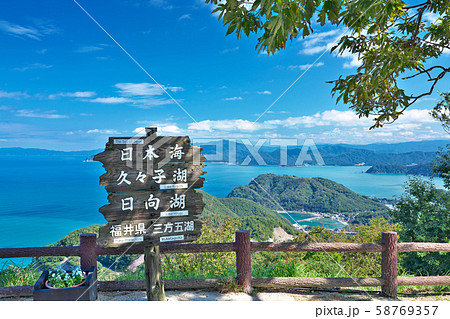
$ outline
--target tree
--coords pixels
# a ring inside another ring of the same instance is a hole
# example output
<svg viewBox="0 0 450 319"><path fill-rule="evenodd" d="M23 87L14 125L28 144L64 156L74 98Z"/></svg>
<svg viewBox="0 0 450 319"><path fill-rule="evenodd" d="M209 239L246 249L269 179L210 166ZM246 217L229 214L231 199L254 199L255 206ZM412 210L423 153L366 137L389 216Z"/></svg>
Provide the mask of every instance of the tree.
<svg viewBox="0 0 450 319"><path fill-rule="evenodd" d="M448 189L450 189L450 149L449 151L450 146L447 146L447 151L440 149L440 150L437 154L433 169L434 173L435 173L440 177L442 178L444 182L444 186Z"/></svg>
<svg viewBox="0 0 450 319"><path fill-rule="evenodd" d="M430 0L411 5L399 0L375 1L371 0L227 0L205 0L218 6L215 10L228 28L226 35L235 33L239 39L244 33L247 37L252 33L258 34L257 50L273 54L286 47L286 43L299 36L306 37L312 33L314 19L322 26L329 24L347 29L347 34L343 35L332 49L339 54L350 52L357 55L361 62L356 73L333 81L332 95L337 95L337 103L341 100L362 117L374 116L374 128L395 121L405 110L422 97L432 94L438 82L449 72L450 68L439 64L437 58L450 48L450 0ZM404 88L407 80L423 77L428 84L424 91L418 94L407 93ZM439 17L434 21L430 21L429 17Z"/></svg>
<svg viewBox="0 0 450 319"><path fill-rule="evenodd" d="M450 92L443 92L445 93L441 93L442 100L437 104L431 112L432 117L441 122L443 127L446 132L450 134Z"/></svg>
<svg viewBox="0 0 450 319"><path fill-rule="evenodd" d="M397 205L397 210L392 212L392 221L400 225L399 240L406 242L431 242L450 243L450 194L435 187L431 181L424 180L418 177L411 177L406 186L405 192L400 199ZM407 254L402 260L403 267L408 270L416 273L434 275L443 275L447 273L450 260L450 255L447 253L425 252L412 252Z"/></svg>

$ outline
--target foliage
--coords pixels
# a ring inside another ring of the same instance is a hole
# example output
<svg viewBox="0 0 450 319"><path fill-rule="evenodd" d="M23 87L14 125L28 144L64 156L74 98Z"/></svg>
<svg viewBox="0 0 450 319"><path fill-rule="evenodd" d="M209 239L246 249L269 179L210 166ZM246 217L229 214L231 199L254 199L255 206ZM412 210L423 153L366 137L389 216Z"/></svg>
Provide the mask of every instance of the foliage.
<svg viewBox="0 0 450 319"><path fill-rule="evenodd" d="M206 253L188 254L180 253L178 254L171 254L165 255L162 259L162 265L165 278L190 278L188 277L207 278L235 277L236 273L235 260L235 253ZM235 219L220 217L208 217L203 220L202 233L199 239L194 243L207 243L230 242L234 242L234 235L239 226L238 221Z"/></svg>
<svg viewBox="0 0 450 319"><path fill-rule="evenodd" d="M450 45L450 0L429 0L419 4L409 5L401 0L372 1L368 0L313 0L309 1L285 0L257 0L250 2L243 0L229 0L222 2L218 0L205 0L218 6L214 11L219 13L219 17L228 28L226 34L235 33L239 39L244 34L248 36L252 33L259 34L257 48L270 54L286 47L287 41L301 36L306 37L313 32L312 26L315 21L323 27L327 24L347 30L337 41L331 50L341 54L351 53L357 56L361 63L356 73L334 80L333 94L337 94L337 103L341 100L355 110L360 117L374 116L374 124L372 128L394 121L410 106L423 96L432 94L437 83L449 72L450 68L437 64L437 60ZM415 95L406 92L407 85L405 80L417 78L423 77L429 85L423 92ZM429 20L429 16L438 16L435 21Z"/></svg>
<svg viewBox="0 0 450 319"><path fill-rule="evenodd" d="M72 267L67 271L61 267L57 267L53 270L49 271L48 280L49 286L53 287L58 288L72 287L81 283L85 278L79 266L75 266L77 267Z"/></svg>
<svg viewBox="0 0 450 319"><path fill-rule="evenodd" d="M202 191L201 191L205 205L203 215L209 217L214 216L218 216L236 219L243 229L251 231L251 238L258 240L266 240L273 237L273 231L275 227L282 227L287 233L292 234L296 232L291 223L284 217L272 210L250 200L242 198L217 198Z"/></svg>
<svg viewBox="0 0 450 319"><path fill-rule="evenodd" d="M392 212L392 221L401 225L400 237L402 241L411 242L425 242L450 243L450 194L436 188L431 180L424 180L418 177L411 177L406 185L404 193L397 204L397 210ZM417 274L442 275L448 271L448 266L450 262L450 257L448 253L444 252L413 252L406 254L403 259L403 265L407 271L411 271Z"/></svg>
<svg viewBox="0 0 450 319"><path fill-rule="evenodd" d="M346 277L373 276L380 276L381 254L368 252L355 253L351 252L341 253L331 253L319 252L317 253L299 253L302 259L314 264L314 269L320 270L320 273L329 273ZM398 231L398 226L390 224L387 220L383 218L373 219L366 225L353 226L353 230L357 233L354 235L346 235L342 233L335 233L323 227L317 227L307 234L301 233L293 239L293 241L304 242L337 242L366 243L381 242L381 233L384 231Z"/></svg>
<svg viewBox="0 0 450 319"><path fill-rule="evenodd" d="M237 197L250 199L266 207L276 210L297 211L304 210L310 212L333 213L340 213L348 215L361 212L372 212L379 213L386 212L387 208L383 205L365 196L360 195L354 192L342 185L330 180L323 178L307 178L284 175L282 176L271 174L264 174L259 176L246 186L239 186L232 190L228 197Z"/></svg>
<svg viewBox="0 0 450 319"><path fill-rule="evenodd" d="M35 267L40 270L47 270L52 269L64 262L65 262L67 266L75 266L80 264L80 258L76 256L48 256L44 257L34 257L32 262ZM71 232L55 243L46 246L49 247L60 247L79 246L80 244L79 238L81 234L88 233L94 233L98 234L99 225L94 225L76 230Z"/></svg>
<svg viewBox="0 0 450 319"><path fill-rule="evenodd" d="M33 265L29 265L24 267L17 265L13 264L9 264L8 266L0 270L0 287L15 286L19 286L34 285L41 274Z"/></svg>
<svg viewBox="0 0 450 319"><path fill-rule="evenodd" d="M273 235L273 229L276 227L282 227L287 233L292 234L296 233L295 229L287 219L275 211L259 204L249 199L228 197L228 198L219 199L220 201L240 218L243 229L251 230L259 233L264 236L260 239L267 239ZM262 229L266 230L261 233ZM254 228L257 227L258 231Z"/></svg>
<svg viewBox="0 0 450 319"><path fill-rule="evenodd" d="M433 176L433 169L431 163L429 164L415 165L411 166L407 165L375 165L366 171L366 173L375 174L395 174L414 175Z"/></svg>
<svg viewBox="0 0 450 319"><path fill-rule="evenodd" d="M380 269L381 255L378 253L361 253L313 252L304 252L296 253L280 252L276 253L272 252L260 252L252 254L252 269L253 276L272 277L282 276L287 277L303 276L306 277L357 277L380 276ZM347 235L343 233L335 233L323 227L313 227L309 233L300 233L291 241L296 242L310 242L314 243L327 242L381 242L381 232L389 230L398 230L397 226L389 224L387 220L383 219L373 219L366 225L355 226L356 235Z"/></svg>
<svg viewBox="0 0 450 319"><path fill-rule="evenodd" d="M426 151L409 150L407 144L395 144L389 145L383 144L382 148L391 148L389 153L384 149L380 152L356 146L332 145L318 145L318 150L326 165L333 166L351 166L362 163L369 165L398 165L427 164L431 163L435 157L435 149L429 146ZM262 146L258 151L261 157L267 165L280 165L281 161L280 156L280 151L274 151L273 148L269 148ZM236 163L242 163L247 158L251 159L248 165L259 165L245 145L241 143L236 143L236 151L233 150L236 156ZM288 147L286 154L288 166L295 166L300 154L302 147ZM223 157L220 161L230 158L229 149L227 140L223 141L224 147L222 151ZM216 154L216 148L211 146L205 145L202 154ZM305 159L305 163L312 165L317 165L317 159L313 155L310 161Z"/></svg>
<svg viewBox="0 0 450 319"><path fill-rule="evenodd" d="M438 103L431 112L431 116L437 120L440 121L445 131L450 134L450 92L442 92L444 93L440 93L442 100L438 102Z"/></svg>
<svg viewBox="0 0 450 319"><path fill-rule="evenodd" d="M65 268L80 265L80 258L76 256L47 256L45 257L35 257L32 262L35 267L40 270L47 270L52 269L64 262ZM81 234L90 233L96 233L98 237L99 225L94 225L79 229L71 232L55 243L48 245L48 247L58 247L79 246L80 244L79 239ZM120 256L110 255L100 255L97 259L102 266L116 270L123 270L130 264L132 260L136 259L139 255L124 255Z"/></svg>
<svg viewBox="0 0 450 319"><path fill-rule="evenodd" d="M450 189L450 144L447 148L448 150L446 151L442 149L438 152L436 158L433 169L436 174L443 179L444 183L444 186L448 189Z"/></svg>

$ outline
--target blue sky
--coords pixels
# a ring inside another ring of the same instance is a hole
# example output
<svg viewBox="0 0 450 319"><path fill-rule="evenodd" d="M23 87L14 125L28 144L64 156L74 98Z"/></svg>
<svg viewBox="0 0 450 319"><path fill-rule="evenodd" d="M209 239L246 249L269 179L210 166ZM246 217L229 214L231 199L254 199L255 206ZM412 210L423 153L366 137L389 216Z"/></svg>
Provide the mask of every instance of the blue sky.
<svg viewBox="0 0 450 319"><path fill-rule="evenodd" d="M398 142L418 140L446 139L450 136L426 114L436 103L438 94L421 100L396 124L369 132L370 119L359 119L344 105L336 104L330 93L332 85L325 82L355 71L358 64L357 58L349 54L336 56L325 51L344 30L318 27L312 37L302 40L295 40L276 56L258 55L255 49L256 37L238 39L233 35L225 37L226 30L211 12L212 8L199 0L172 1L158 0L138 0L77 1L103 27L104 31L72 0L56 1L23 1L19 0L0 3L0 147L30 147L63 150L95 149L103 147L108 136L131 136L146 126L157 126L163 135L188 135L194 138L299 138L299 143L306 138L313 138L316 143L340 143L363 144L378 142ZM449 90L449 78L440 81L436 92ZM415 93L423 83L418 81L407 85ZM448 65L450 54L446 53L441 59ZM111 40L106 31L118 42ZM296 83L282 95L297 79Z"/></svg>

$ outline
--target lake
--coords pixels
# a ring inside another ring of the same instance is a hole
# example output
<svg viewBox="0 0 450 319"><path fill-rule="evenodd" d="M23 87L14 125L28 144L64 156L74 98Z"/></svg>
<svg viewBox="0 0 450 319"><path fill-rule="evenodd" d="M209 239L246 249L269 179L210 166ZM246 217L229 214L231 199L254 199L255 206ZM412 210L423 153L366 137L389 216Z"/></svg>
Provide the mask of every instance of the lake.
<svg viewBox="0 0 450 319"><path fill-rule="evenodd" d="M1 176L0 187L0 218L1 222L0 247L19 247L44 246L55 242L71 231L94 224L102 224L107 223L97 209L107 204L107 194L103 187L99 185L99 178L104 172L102 165L96 162L86 163L79 157L50 157L38 156L22 158L23 157L0 157ZM266 173L285 174L306 177L324 177L342 184L356 192L365 195L390 198L401 195L403 185L408 178L403 175L373 175L363 173L369 167L316 167L235 166L215 163L208 163L204 170L206 179L203 190L217 197L225 197L235 186L247 184L258 175ZM442 180L436 179L438 187L442 187Z"/></svg>

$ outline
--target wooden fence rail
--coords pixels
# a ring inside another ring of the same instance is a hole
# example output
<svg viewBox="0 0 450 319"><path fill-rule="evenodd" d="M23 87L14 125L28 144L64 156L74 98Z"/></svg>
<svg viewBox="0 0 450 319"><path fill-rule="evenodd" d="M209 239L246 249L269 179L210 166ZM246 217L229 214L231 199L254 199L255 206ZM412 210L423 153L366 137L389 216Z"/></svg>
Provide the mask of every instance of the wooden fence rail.
<svg viewBox="0 0 450 319"><path fill-rule="evenodd" d="M434 251L450 252L450 243L397 243L397 234L393 232L382 232L382 243L270 243L250 242L250 233L246 231L237 231L235 243L187 244L166 244L160 245L160 252L168 254L175 253L236 252L237 278L238 283L246 292L250 292L253 287L357 287L380 286L384 295L394 298L397 296L397 287L407 285L450 285L450 276L402 277L397 277L397 258L398 252L413 252ZM354 278L265 277L251 277L251 251L317 252L378 252L382 253L381 272L381 277L369 278L364 277ZM89 268L96 265L98 255L142 254L145 248L141 246L132 246L128 248L102 248L96 245L96 234L81 234L80 239L80 246L66 247L0 248L0 258L32 257L49 256L81 256L81 268ZM219 286L220 279L173 279L164 281L166 289L189 289L212 288ZM123 290L145 290L145 283L142 279L132 281L98 281L99 289L104 291ZM31 296L33 292L33 286L21 286L19 287L0 287L0 297L15 296Z"/></svg>

